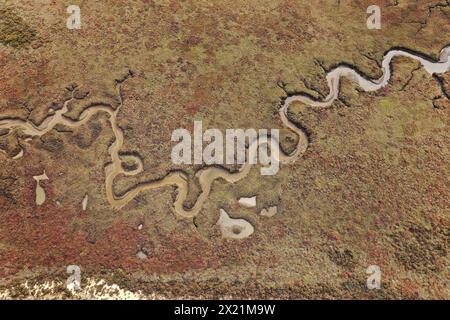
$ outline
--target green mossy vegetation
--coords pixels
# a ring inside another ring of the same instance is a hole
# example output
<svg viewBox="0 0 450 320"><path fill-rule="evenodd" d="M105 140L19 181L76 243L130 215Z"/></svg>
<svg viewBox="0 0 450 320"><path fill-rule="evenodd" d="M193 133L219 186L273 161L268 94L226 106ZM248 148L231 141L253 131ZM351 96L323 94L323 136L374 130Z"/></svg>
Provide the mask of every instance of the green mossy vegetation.
<svg viewBox="0 0 450 320"><path fill-rule="evenodd" d="M12 8L4 7L0 7L0 43L4 45L9 46L16 48L22 47L27 45L33 41L36 37L36 31L31 28Z"/></svg>

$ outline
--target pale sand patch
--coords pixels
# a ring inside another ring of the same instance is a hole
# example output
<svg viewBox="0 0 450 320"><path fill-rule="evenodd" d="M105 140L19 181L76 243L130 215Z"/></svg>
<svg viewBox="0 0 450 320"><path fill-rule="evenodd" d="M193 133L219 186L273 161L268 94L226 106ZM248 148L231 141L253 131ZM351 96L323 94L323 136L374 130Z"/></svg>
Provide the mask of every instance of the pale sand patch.
<svg viewBox="0 0 450 320"><path fill-rule="evenodd" d="M33 176L33 178L36 182L36 192L35 190L36 196L36 203L39 207L41 205L45 202L46 198L46 195L45 190L41 187L40 182L40 181L45 180L49 180L49 179L44 170L44 173L41 175L37 176Z"/></svg>
<svg viewBox="0 0 450 320"><path fill-rule="evenodd" d="M148 258L147 254L142 251L140 251L136 254L137 258L138 258L142 260L146 260Z"/></svg>
<svg viewBox="0 0 450 320"><path fill-rule="evenodd" d="M196 177L199 179L202 191L191 210L186 210L183 205L187 197L188 191L188 178L184 172L180 171L169 172L163 179L139 184L130 189L126 194L119 196L114 192L114 180L121 175L133 176L143 171L142 160L134 156L120 156L120 150L123 145L124 135L122 130L117 124L117 116L123 103L120 85L133 74L130 70L123 79L116 81L116 88L119 101L119 107L115 108L108 104L101 104L89 107L82 112L78 120L72 120L64 116L68 109L68 105L76 98L72 92L72 98L65 102L63 108L52 113L38 126L28 121L20 119L0 119L0 129L20 129L24 134L34 137L40 137L52 130L58 123L71 127L78 127L86 123L94 115L100 112L107 113L115 136L115 140L108 150L111 157L111 164L105 168L107 199L114 209L123 208L141 192L171 185L176 186L178 193L173 208L178 215L185 218L193 218L200 212L211 191L212 184L217 179L223 179L230 183L234 183L246 177L250 170L251 164L248 160L254 157L260 143L258 139L250 142L247 152L247 160L241 167L238 172L232 173L222 168L212 167L206 167L197 172ZM280 153L278 160L284 163L292 163L306 151L309 142L305 131L288 118L288 108L295 102L301 102L312 107L325 108L331 106L339 96L341 78L345 77L354 81L365 91L369 92L378 90L387 85L391 77L391 62L394 57L402 56L417 60L429 74L441 74L450 70L450 45L441 50L439 61L434 61L419 54L412 53L408 50L403 50L394 48L386 52L382 62L383 75L378 79L370 79L349 66L341 65L329 71L325 77L330 91L327 96L322 100L313 99L304 93L300 93L288 96L282 103L279 113L282 124L298 135L299 141L294 151L290 154ZM138 163L138 169L128 172L123 169L122 164L125 158L132 159ZM36 204L45 202L45 194L38 184ZM272 137L267 137L267 142L280 143Z"/></svg>
<svg viewBox="0 0 450 320"><path fill-rule="evenodd" d="M87 210L88 200L89 196L88 198L88 194L86 194L82 201L82 207L83 211L86 211Z"/></svg>
<svg viewBox="0 0 450 320"><path fill-rule="evenodd" d="M238 200L239 204L245 207L249 208L256 207L256 196L252 197L248 197L250 198L242 197Z"/></svg>
<svg viewBox="0 0 450 320"><path fill-rule="evenodd" d="M20 285L22 290L23 296L21 299L48 299L52 300L57 299L70 299L119 300L161 299L165 298L154 294L146 295L144 296L141 291L134 292L121 288L115 284L109 284L103 279L98 280L98 279L89 278L81 282L81 288L78 290L73 290L67 289L71 295L67 296L64 292L66 288L65 283L52 281L48 281L41 283L37 283L31 284L27 281ZM15 299L11 296L11 292L9 289L0 290L0 300L6 300Z"/></svg>
<svg viewBox="0 0 450 320"><path fill-rule="evenodd" d="M243 219L235 219L231 218L225 210L220 209L220 217L217 223L221 230L223 238L238 239L243 239L248 237L254 233L254 227L247 221Z"/></svg>
<svg viewBox="0 0 450 320"><path fill-rule="evenodd" d="M272 206L274 207L269 207L268 209L264 208L260 213L261 216L269 217L273 217L276 213L277 215L277 206Z"/></svg>

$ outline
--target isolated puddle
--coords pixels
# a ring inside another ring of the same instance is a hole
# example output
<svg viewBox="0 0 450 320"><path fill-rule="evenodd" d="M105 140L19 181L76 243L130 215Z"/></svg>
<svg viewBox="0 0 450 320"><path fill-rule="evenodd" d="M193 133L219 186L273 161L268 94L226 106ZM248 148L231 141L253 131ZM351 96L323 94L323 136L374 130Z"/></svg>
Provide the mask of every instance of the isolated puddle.
<svg viewBox="0 0 450 320"><path fill-rule="evenodd" d="M260 213L261 216L269 217L273 217L277 212L278 210L276 206L272 206L274 207L269 207L268 209L264 208Z"/></svg>
<svg viewBox="0 0 450 320"><path fill-rule="evenodd" d="M40 182L44 180L49 180L48 176L46 174L44 170L44 173L41 175L37 176L33 176L33 178L36 182L36 188L35 192L36 196L36 205L40 206L44 203L46 199L46 195L45 190L41 187Z"/></svg>
<svg viewBox="0 0 450 320"><path fill-rule="evenodd" d="M82 210L85 211L87 210L88 200L89 198L88 194L86 194L82 201Z"/></svg>
<svg viewBox="0 0 450 320"><path fill-rule="evenodd" d="M247 221L243 219L235 219L231 218L225 210L220 209L220 217L217 223L219 227L224 238L235 239L243 239L248 237L254 233L254 227Z"/></svg>

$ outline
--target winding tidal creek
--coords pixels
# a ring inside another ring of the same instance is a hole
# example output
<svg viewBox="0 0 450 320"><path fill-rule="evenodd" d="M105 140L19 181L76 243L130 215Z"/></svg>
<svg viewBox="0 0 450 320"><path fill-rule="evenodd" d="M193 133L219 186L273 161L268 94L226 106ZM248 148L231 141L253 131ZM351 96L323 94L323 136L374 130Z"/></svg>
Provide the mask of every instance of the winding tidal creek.
<svg viewBox="0 0 450 320"><path fill-rule="evenodd" d="M75 98L73 97L65 102L62 108L49 115L38 127L29 121L15 118L5 118L0 121L0 130L7 130L9 134L14 130L20 130L29 137L40 137L48 133L57 125L62 125L75 128L87 123L97 113L107 113L115 138L114 143L109 147L110 163L105 169L106 198L114 209L121 209L139 194L148 190L170 186L177 186L177 195L173 205L174 212L183 218L192 218L200 212L211 191L213 182L218 179L222 179L230 183L234 183L246 177L252 166L248 160L255 156L261 140L250 141L247 150L247 160L237 172L231 172L225 169L212 166L207 166L195 173L201 187L201 192L192 208L187 210L183 205L188 196L188 177L183 171L179 170L168 173L164 178L136 185L119 197L114 191L114 181L119 176L135 176L143 171L142 160L135 156L119 154L124 142L124 133L117 123L118 114L123 103L121 91L121 84L133 74L131 73L121 81L116 81L116 91L120 100L117 109L107 104L96 104L84 110L77 120L73 120L64 115L68 112L68 106ZM293 131L298 137L298 142L294 151L288 154L280 150L278 161L282 163L292 163L302 155L308 148L308 139L305 131L297 126L289 119L288 114L289 107L295 102L300 102L312 107L325 108L331 106L339 96L340 82L342 77L350 79L364 91L376 91L387 85L391 77L391 62L394 57L403 56L419 61L424 69L430 74L441 74L450 70L450 45L441 50L439 61L433 61L421 54L405 49L393 49L388 51L383 58L382 65L383 75L378 79L370 79L352 68L342 65L330 70L326 77L329 89L328 95L322 100L317 100L304 93L291 95L282 101L279 111L279 115L284 126ZM130 171L125 170L122 164L131 161L137 164L136 168ZM36 195L36 203L45 201L45 193L39 189ZM274 138L268 136L265 143L273 143L280 144ZM23 149L13 158L18 159L24 155ZM225 214L222 212L222 221L226 220ZM82 209L86 210L87 200ZM36 188L40 187L38 178Z"/></svg>

